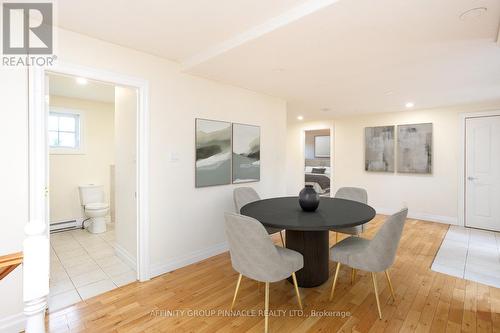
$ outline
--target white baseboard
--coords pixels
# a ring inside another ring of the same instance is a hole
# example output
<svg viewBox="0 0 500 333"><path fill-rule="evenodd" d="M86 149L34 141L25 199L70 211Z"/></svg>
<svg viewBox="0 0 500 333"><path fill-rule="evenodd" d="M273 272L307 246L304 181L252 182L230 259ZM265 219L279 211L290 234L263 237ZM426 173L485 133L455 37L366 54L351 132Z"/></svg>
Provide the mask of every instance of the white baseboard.
<svg viewBox="0 0 500 333"><path fill-rule="evenodd" d="M430 214L425 213L415 212L409 209L408 214L408 218L427 221L436 222L445 224L458 225L458 218L454 217L438 215ZM375 208L377 214L391 215L399 211L401 208L392 209L384 208Z"/></svg>
<svg viewBox="0 0 500 333"><path fill-rule="evenodd" d="M22 313L20 313L3 318L0 318L0 333L6 333L21 332L25 330L26 319L24 313L20 312Z"/></svg>
<svg viewBox="0 0 500 333"><path fill-rule="evenodd" d="M228 246L227 242L223 242L215 245L211 247L196 251L192 252L188 254L172 260L162 263L155 264L151 265L151 277L158 276L172 271L189 265L203 260L227 251L228 250Z"/></svg>
<svg viewBox="0 0 500 333"><path fill-rule="evenodd" d="M410 213L409 216L410 218L415 219L440 223L454 225L458 225L458 218L456 217L445 216L429 214L421 213Z"/></svg>
<svg viewBox="0 0 500 333"><path fill-rule="evenodd" d="M124 248L120 245L115 243L114 246L115 252L118 257L125 262L125 264L135 271L137 270L137 262L135 258Z"/></svg>

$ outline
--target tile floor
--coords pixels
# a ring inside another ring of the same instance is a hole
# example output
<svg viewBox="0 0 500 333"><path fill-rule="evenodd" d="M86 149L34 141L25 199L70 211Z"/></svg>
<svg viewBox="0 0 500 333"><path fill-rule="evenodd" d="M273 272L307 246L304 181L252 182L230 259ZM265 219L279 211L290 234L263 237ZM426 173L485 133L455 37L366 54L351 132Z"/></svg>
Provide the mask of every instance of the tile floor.
<svg viewBox="0 0 500 333"><path fill-rule="evenodd" d="M136 272L117 256L114 249L115 239L115 233L112 225L108 225L108 232L101 234L92 234L82 229L51 234L51 252L50 257L51 263L49 304L49 311L55 311L97 295L132 282L136 280Z"/></svg>
<svg viewBox="0 0 500 333"><path fill-rule="evenodd" d="M435 258L431 269L435 271L500 288L500 233L480 230L455 226L451 225Z"/></svg>

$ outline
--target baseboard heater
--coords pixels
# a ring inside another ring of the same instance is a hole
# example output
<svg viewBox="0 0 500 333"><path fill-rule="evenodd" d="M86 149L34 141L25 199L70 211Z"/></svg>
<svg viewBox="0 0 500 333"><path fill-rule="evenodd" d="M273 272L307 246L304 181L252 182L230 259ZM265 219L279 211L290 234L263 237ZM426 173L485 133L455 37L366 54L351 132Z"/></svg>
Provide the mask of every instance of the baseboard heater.
<svg viewBox="0 0 500 333"><path fill-rule="evenodd" d="M80 228L80 224L75 220L70 220L68 221L64 221L52 223L50 225L50 233L56 233L65 231L72 230Z"/></svg>

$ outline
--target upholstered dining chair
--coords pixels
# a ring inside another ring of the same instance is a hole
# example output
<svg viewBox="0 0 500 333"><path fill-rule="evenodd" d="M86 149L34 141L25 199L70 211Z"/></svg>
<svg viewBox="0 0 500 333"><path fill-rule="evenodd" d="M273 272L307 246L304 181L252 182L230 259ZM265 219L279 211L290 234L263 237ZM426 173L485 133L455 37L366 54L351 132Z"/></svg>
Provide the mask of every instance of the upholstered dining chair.
<svg viewBox="0 0 500 333"><path fill-rule="evenodd" d="M231 310L233 309L237 296L242 276L261 282L265 282L265 332L268 332L269 322L269 284L292 276L296 294L300 308L302 310L302 305L295 272L303 268L303 255L297 252L283 247L275 246L262 224L258 221L252 218L238 214L230 213L225 213L225 229L228 242L232 266L239 274L233 299L231 306Z"/></svg>
<svg viewBox="0 0 500 333"><path fill-rule="evenodd" d="M372 240L352 236L345 239L334 245L330 250L330 259L337 263L335 274L330 295L330 300L332 300L341 264L349 266L356 269L371 272L379 316L382 320L382 315L380 305L376 277L377 272L385 272L393 299L395 300L395 296L388 269L393 264L401 237L408 210L409 209L405 208L388 218Z"/></svg>
<svg viewBox="0 0 500 333"><path fill-rule="evenodd" d="M249 187L239 187L234 189L233 193L233 197L236 210L237 213L239 214L242 207L249 203L254 202L260 200L260 196L258 194L253 188ZM285 243L283 237L282 230L277 228L265 227L266 231L270 234L274 234L279 232L281 240L283 247L285 247Z"/></svg>
<svg viewBox="0 0 500 333"><path fill-rule="evenodd" d="M352 187L343 187L338 189L334 197L337 198L355 201L362 203L367 204L368 200L368 196L366 190L362 188ZM338 241L338 237L339 233L347 234L350 235L359 236L363 233L365 229L364 223L363 225L347 228L336 229L332 229L336 234L336 244ZM351 284L353 284L355 280L356 275L356 271L353 267L351 277Z"/></svg>
<svg viewBox="0 0 500 333"><path fill-rule="evenodd" d="M368 200L368 196L366 190L362 188L352 187L343 187L338 189L334 197L337 198L355 201L362 203L367 204ZM357 226L349 228L336 229L332 229L332 231L353 235L357 235L361 234L364 230L364 225L360 225L362 226Z"/></svg>

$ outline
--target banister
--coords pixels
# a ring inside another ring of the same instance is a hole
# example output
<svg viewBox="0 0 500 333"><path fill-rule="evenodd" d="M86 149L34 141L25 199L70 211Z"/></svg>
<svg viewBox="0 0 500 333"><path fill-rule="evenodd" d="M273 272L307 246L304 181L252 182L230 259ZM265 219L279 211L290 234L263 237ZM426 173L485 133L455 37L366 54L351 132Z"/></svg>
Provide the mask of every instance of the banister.
<svg viewBox="0 0 500 333"><path fill-rule="evenodd" d="M1 280L5 277L23 262L23 253L21 252L16 252L18 253L7 254L9 255L0 256L0 280Z"/></svg>

